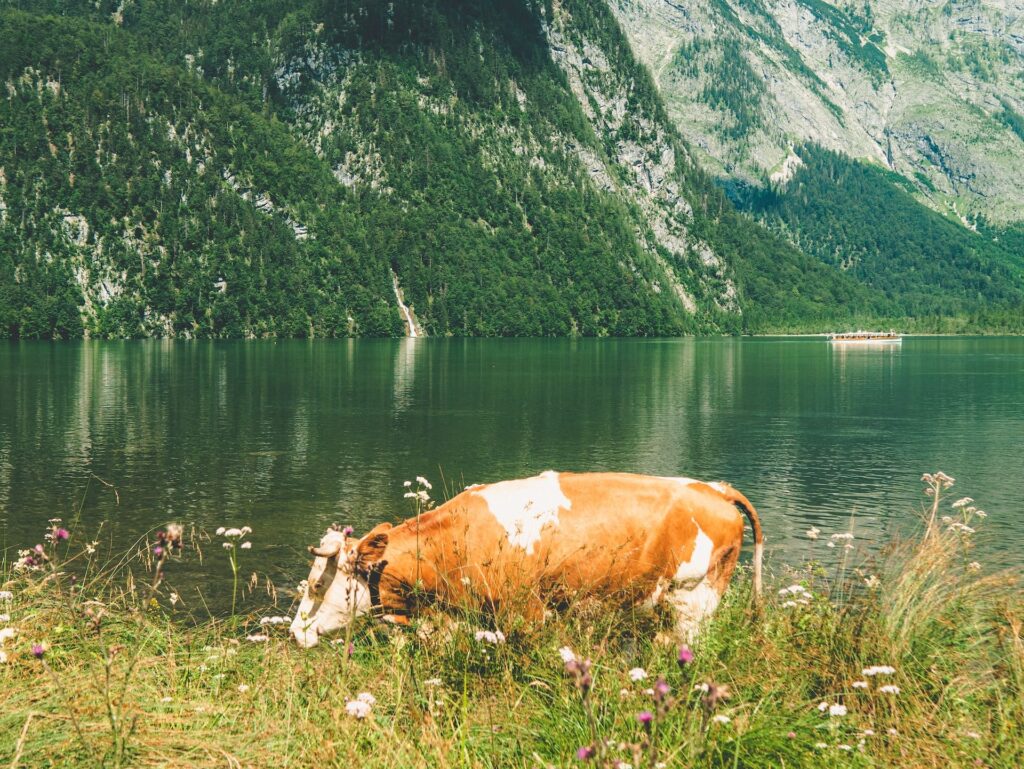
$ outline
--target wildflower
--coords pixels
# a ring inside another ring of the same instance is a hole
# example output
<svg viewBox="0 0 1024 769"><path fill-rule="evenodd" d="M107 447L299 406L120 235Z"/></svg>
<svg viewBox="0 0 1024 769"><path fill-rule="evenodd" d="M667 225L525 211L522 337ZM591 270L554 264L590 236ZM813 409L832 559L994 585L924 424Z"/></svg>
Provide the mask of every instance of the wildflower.
<svg viewBox="0 0 1024 769"><path fill-rule="evenodd" d="M153 548L153 554L158 558L162 557L164 553L164 548L158 545Z"/></svg>
<svg viewBox="0 0 1024 769"><path fill-rule="evenodd" d="M635 667L629 671L628 675L632 681L637 682L645 679L649 676L643 668Z"/></svg>
<svg viewBox="0 0 1024 769"><path fill-rule="evenodd" d="M432 678L426 680L423 682L425 686L432 687L440 686L443 684L442 679L438 678Z"/></svg>
<svg viewBox="0 0 1024 769"><path fill-rule="evenodd" d="M563 663L577 662L577 657L570 647L565 646L560 648L558 651Z"/></svg>
<svg viewBox="0 0 1024 769"><path fill-rule="evenodd" d="M900 688L895 685L889 684L879 687L878 691L882 693L891 694L900 694Z"/></svg>
<svg viewBox="0 0 1024 769"><path fill-rule="evenodd" d="M98 545L98 541L94 541L86 544L85 547L86 553L90 555L95 554L97 545Z"/></svg>
<svg viewBox="0 0 1024 769"><path fill-rule="evenodd" d="M712 721L722 724L727 724L731 722L731 718L722 714L718 714L713 717Z"/></svg>
<svg viewBox="0 0 1024 769"><path fill-rule="evenodd" d="M64 541L68 539L70 535L68 530L64 528L57 528L53 533L53 539L56 541Z"/></svg>
<svg viewBox="0 0 1024 769"><path fill-rule="evenodd" d="M404 494L404 498L416 499L419 501L424 503L429 502L429 496L425 490L421 490L414 492L409 492Z"/></svg>
<svg viewBox="0 0 1024 769"><path fill-rule="evenodd" d="M952 532L968 535L975 533L975 529L965 524L958 522L954 522L948 525L948 530Z"/></svg>
<svg viewBox="0 0 1024 769"><path fill-rule="evenodd" d="M852 687L856 689L868 689L868 681L859 680L852 683Z"/></svg>
<svg viewBox="0 0 1024 769"><path fill-rule="evenodd" d="M246 640L253 643L260 643L265 642L269 640L269 636L265 634L250 634L246 636Z"/></svg>
<svg viewBox="0 0 1024 769"><path fill-rule="evenodd" d="M250 688L249 685L242 683L237 688L239 692L244 694L244 693L248 692Z"/></svg>
<svg viewBox="0 0 1024 769"><path fill-rule="evenodd" d="M228 542L224 542L223 544L222 542L222 547L226 550L231 550L233 547L232 543Z"/></svg>
<svg viewBox="0 0 1024 769"><path fill-rule="evenodd" d="M17 634L17 630L12 627L6 627L4 628L0 628L0 645L2 645L4 641L13 638Z"/></svg>
<svg viewBox="0 0 1024 769"><path fill-rule="evenodd" d="M980 562L976 561L973 561L968 564L968 569L974 571L978 571L982 568Z"/></svg>
<svg viewBox="0 0 1024 769"><path fill-rule="evenodd" d="M895 668L887 665L870 666L862 670L862 675L869 677L877 675L890 675L896 673Z"/></svg>
<svg viewBox="0 0 1024 769"><path fill-rule="evenodd" d="M965 736L971 739L981 739L981 734L976 731L965 731Z"/></svg>
<svg viewBox="0 0 1024 769"><path fill-rule="evenodd" d="M619 694L620 694L620 698L624 699L628 698L631 694L630 690L629 690L625 688L621 688Z"/></svg>
<svg viewBox="0 0 1024 769"><path fill-rule="evenodd" d="M494 631L480 630L475 633L475 639L479 642L484 642L496 645L505 643L505 635L500 631Z"/></svg>
<svg viewBox="0 0 1024 769"><path fill-rule="evenodd" d="M238 528L231 528L223 531L223 536L230 538L237 538L243 536L242 530Z"/></svg>
<svg viewBox="0 0 1024 769"><path fill-rule="evenodd" d="M837 703L832 705L828 709L829 715L832 717L841 717L847 715L848 711L846 706L842 704Z"/></svg>
<svg viewBox="0 0 1024 769"><path fill-rule="evenodd" d="M10 615L8 614L0 614L0 623L6 623L10 622Z"/></svg>
<svg viewBox="0 0 1024 769"><path fill-rule="evenodd" d="M172 605L176 605L180 599L180 596L175 592L170 592L169 599Z"/></svg>
<svg viewBox="0 0 1024 769"><path fill-rule="evenodd" d="M898 736L898 732L897 729L890 727L888 730L888 734L891 736Z"/></svg>
<svg viewBox="0 0 1024 769"><path fill-rule="evenodd" d="M870 589L877 588L880 584L879 578L875 575L870 575L864 580L866 586Z"/></svg>
<svg viewBox="0 0 1024 769"><path fill-rule="evenodd" d="M671 688L663 678L659 678L653 687L655 699L661 699L667 696L670 692Z"/></svg>
<svg viewBox="0 0 1024 769"><path fill-rule="evenodd" d="M245 542L244 542L240 545L240 549L246 550L251 549L251 542L247 541Z"/></svg>
<svg viewBox="0 0 1024 769"><path fill-rule="evenodd" d="M796 607L799 605L796 601L788 600L783 603L782 606L784 608L791 608Z"/></svg>
<svg viewBox="0 0 1024 769"><path fill-rule="evenodd" d="M829 703L826 701L821 701L817 707L820 712L825 712L829 707Z"/></svg>
<svg viewBox="0 0 1024 769"><path fill-rule="evenodd" d="M797 734L793 731L791 731L787 733L787 738L791 740L796 738Z"/></svg>
<svg viewBox="0 0 1024 769"><path fill-rule="evenodd" d="M835 542L831 541L830 541L828 542L827 543L827 547L831 548L835 548Z"/></svg>
<svg viewBox="0 0 1024 769"><path fill-rule="evenodd" d="M828 749L829 745L825 743L821 742L817 742L819 743L815 743L814 747L817 749L821 750Z"/></svg>
<svg viewBox="0 0 1024 769"><path fill-rule="evenodd" d="M709 690L709 684L705 682L706 683L701 683L694 685L693 690L706 694Z"/></svg>
<svg viewBox="0 0 1024 769"><path fill-rule="evenodd" d="M367 718L370 714L372 710L371 704L358 699L346 702L345 709L347 714L359 720Z"/></svg>
<svg viewBox="0 0 1024 769"><path fill-rule="evenodd" d="M968 496L969 497L964 497L952 503L951 506L952 508L957 509L964 507L975 501L974 499Z"/></svg>
<svg viewBox="0 0 1024 769"><path fill-rule="evenodd" d="M42 659L45 654L46 650L46 645L41 643L33 645L31 649L33 655L38 659Z"/></svg>
<svg viewBox="0 0 1024 769"><path fill-rule="evenodd" d="M432 489L432 485L427 481L427 479L421 476L417 476L416 479L417 483L429 490Z"/></svg>
<svg viewBox="0 0 1024 769"><path fill-rule="evenodd" d="M159 700L163 703L169 703L173 701L173 698L169 696L165 696Z"/></svg>
<svg viewBox="0 0 1024 769"><path fill-rule="evenodd" d="M592 746L581 746L576 753L576 758L581 761L585 761L589 760L595 756L596 752L595 748Z"/></svg>
<svg viewBox="0 0 1024 769"><path fill-rule="evenodd" d="M678 649L677 662L680 667L683 667L693 661L694 655L692 651L685 644Z"/></svg>
<svg viewBox="0 0 1024 769"><path fill-rule="evenodd" d="M987 518L987 514L988 515L985 511L981 510L975 510L973 514L979 518L983 519Z"/></svg>
<svg viewBox="0 0 1024 769"><path fill-rule="evenodd" d="M846 751L852 751L853 747L847 744L840 744L836 746L838 747L838 749Z"/></svg>
<svg viewBox="0 0 1024 769"><path fill-rule="evenodd" d="M806 531L806 535L809 539L813 540L817 540L821 531L818 527L813 527Z"/></svg>
<svg viewBox="0 0 1024 769"><path fill-rule="evenodd" d="M646 728L649 728L654 718L653 714L649 711L646 710L639 712L636 716L637 721Z"/></svg>
<svg viewBox="0 0 1024 769"><path fill-rule="evenodd" d="M461 584L462 584L467 587L471 585L471 581L470 577L466 576L463 576L460 580Z"/></svg>
<svg viewBox="0 0 1024 769"><path fill-rule="evenodd" d="M350 526L345 526L342 530L343 537L348 537L354 535L354 527Z"/></svg>
<svg viewBox="0 0 1024 769"><path fill-rule="evenodd" d="M844 533L838 533L831 535L830 539L835 541L846 540L854 540L854 535L850 532L846 532Z"/></svg>
<svg viewBox="0 0 1024 769"><path fill-rule="evenodd" d="M6 590L0 592L0 601L12 601L14 596L13 597L13 592Z"/></svg>
<svg viewBox="0 0 1024 769"><path fill-rule="evenodd" d="M221 536L224 535L226 531L225 527L221 526L215 532L217 536Z"/></svg>
<svg viewBox="0 0 1024 769"><path fill-rule="evenodd" d="M363 702L372 707L377 701L375 697L371 693L367 692L363 692L358 695L356 699L361 702Z"/></svg>
<svg viewBox="0 0 1024 769"><path fill-rule="evenodd" d="M862 734L866 737L874 736L875 734L874 730L870 729L867 729L863 730Z"/></svg>

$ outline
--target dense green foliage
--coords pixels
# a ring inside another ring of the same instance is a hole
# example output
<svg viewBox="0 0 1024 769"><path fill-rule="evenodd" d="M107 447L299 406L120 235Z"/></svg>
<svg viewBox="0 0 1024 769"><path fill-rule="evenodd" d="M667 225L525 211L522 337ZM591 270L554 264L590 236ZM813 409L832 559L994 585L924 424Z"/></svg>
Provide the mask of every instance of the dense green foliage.
<svg viewBox="0 0 1024 769"><path fill-rule="evenodd" d="M742 216L694 162L613 16L602 3L457 0L340 0L187 2L52 0L0 0L0 247L0 337L273 336L395 335L406 331L393 284L396 280L421 329L431 335L638 335L827 328L835 319L898 314L901 310L862 274L842 272ZM686 245L673 251L656 238L652 216L633 192L639 181L619 158L626 143L658 156L667 145L676 155L671 179L686 209L669 224ZM608 63L605 71L585 62L587 83L624 102L627 118L611 128L591 96L576 95L553 57L547 30L556 13L565 18L576 51L593 46ZM734 117L731 130L740 138L755 118L758 79L737 50L704 65L717 74L706 97ZM670 285L683 287L697 308L688 310ZM612 184L595 181L594 157ZM779 46L773 26L759 23Z"/></svg>
<svg viewBox="0 0 1024 769"><path fill-rule="evenodd" d="M784 188L750 192L742 197L742 203L769 226L784 233L803 250L835 266L891 299L897 313L914 317L962 315L984 309L1001 328L1013 317L1024 318L1024 266L1019 237L1014 241L1012 231L1003 240L990 231L973 232L921 205L905 187L907 181L885 170L815 146L797 148L803 164Z"/></svg>

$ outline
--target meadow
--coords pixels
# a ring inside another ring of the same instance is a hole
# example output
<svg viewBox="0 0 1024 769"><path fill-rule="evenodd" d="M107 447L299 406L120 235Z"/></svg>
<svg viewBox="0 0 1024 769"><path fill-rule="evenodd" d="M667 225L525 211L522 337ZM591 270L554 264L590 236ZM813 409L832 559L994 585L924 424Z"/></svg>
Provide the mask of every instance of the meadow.
<svg viewBox="0 0 1024 769"><path fill-rule="evenodd" d="M749 574L738 574L718 611L691 645L662 645L653 640L667 618L597 601L580 601L540 626L463 611L454 624L424 617L407 630L361 620L350 635L303 652L287 635L291 592L250 574L259 566L247 544L261 535L244 527L207 532L166 525L128 553L106 554L71 522L52 520L40 543L0 566L0 767L619 767L1016 767L1024 765L1024 610L1018 574L985 561L973 544L986 516L972 499L955 494L951 477L926 473L920 527L880 547L864 548L855 531L806 531L810 560L794 566L769 563L768 590L760 605L751 602ZM208 612L168 588L177 560L195 558L203 548L209 569L231 569L234 582L231 613Z"/></svg>

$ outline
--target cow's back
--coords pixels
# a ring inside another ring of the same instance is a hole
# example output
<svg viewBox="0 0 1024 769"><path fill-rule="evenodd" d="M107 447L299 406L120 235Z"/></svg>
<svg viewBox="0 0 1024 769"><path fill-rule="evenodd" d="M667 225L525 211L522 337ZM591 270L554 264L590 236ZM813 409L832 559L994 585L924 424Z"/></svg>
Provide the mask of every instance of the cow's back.
<svg viewBox="0 0 1024 769"><path fill-rule="evenodd" d="M700 579L723 548L739 548L744 523L738 511L714 487L694 480L615 473L545 473L535 477L469 488L442 508L461 557L443 559L452 563L461 562L463 571L487 583L491 592L505 592L528 585L572 592L621 593L625 599L652 592L660 579L691 573Z"/></svg>

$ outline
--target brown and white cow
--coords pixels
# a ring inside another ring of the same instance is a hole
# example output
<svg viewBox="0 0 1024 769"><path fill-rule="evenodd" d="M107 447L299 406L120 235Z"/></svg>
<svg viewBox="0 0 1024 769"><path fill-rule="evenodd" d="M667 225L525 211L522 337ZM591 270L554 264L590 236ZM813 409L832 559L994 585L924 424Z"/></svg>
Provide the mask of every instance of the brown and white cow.
<svg viewBox="0 0 1024 769"><path fill-rule="evenodd" d="M692 639L702 619L714 611L728 585L740 553L744 524L738 508L749 518L754 534L753 584L755 599L761 591L762 533L758 515L745 496L724 483L613 473L575 474L548 471L536 477L471 487L439 507L395 526L381 524L361 538L348 537L334 526L310 552L316 556L291 631L300 645L307 648L369 611L386 620L404 624L421 605L474 606L489 610L509 609L540 620L546 606L577 595L608 596L622 599L624 604L668 604L675 613L675 632L682 639Z"/></svg>

